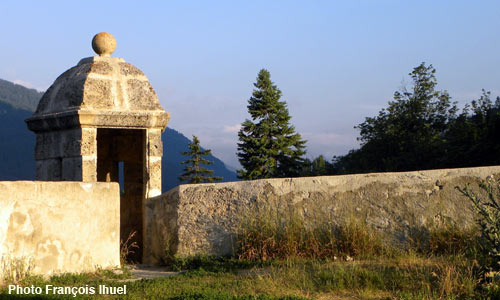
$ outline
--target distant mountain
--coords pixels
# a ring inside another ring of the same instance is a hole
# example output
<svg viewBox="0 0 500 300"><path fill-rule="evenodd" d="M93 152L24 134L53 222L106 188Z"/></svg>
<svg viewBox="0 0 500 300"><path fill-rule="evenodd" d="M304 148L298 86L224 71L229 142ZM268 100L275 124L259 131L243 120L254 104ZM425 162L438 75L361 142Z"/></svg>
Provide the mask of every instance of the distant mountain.
<svg viewBox="0 0 500 300"><path fill-rule="evenodd" d="M3 99L0 99L0 180L31 180L34 178L35 164L34 158L35 134L28 130L24 120L32 115L31 111L24 110L15 108L9 104L3 102Z"/></svg>
<svg viewBox="0 0 500 300"><path fill-rule="evenodd" d="M34 155L35 139L35 134L28 130L24 120L31 116L37 104L43 93L0 79L0 180L33 180L35 167ZM164 152L162 162L162 187L163 193L180 184L177 178L182 172L184 167L180 162L187 159L180 153L189 150L188 145L191 141L181 133L171 128L166 128L162 136ZM225 181L234 181L238 180L235 172L227 169L223 162L216 157L211 155L207 158L215 163L208 167L214 171L215 175L223 177Z"/></svg>
<svg viewBox="0 0 500 300"><path fill-rule="evenodd" d="M38 91L34 89L30 89L20 85L4 80L0 79L0 102L6 103L10 105L15 108L22 109L30 111L35 111L37 105L43 93Z"/></svg>

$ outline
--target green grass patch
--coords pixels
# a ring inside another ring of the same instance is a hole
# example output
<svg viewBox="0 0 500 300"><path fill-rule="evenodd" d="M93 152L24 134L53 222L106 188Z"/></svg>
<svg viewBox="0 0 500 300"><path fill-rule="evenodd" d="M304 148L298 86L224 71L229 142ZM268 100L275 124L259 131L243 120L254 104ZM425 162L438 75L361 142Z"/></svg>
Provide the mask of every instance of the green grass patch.
<svg viewBox="0 0 500 300"><path fill-rule="evenodd" d="M193 260L187 264L191 269L176 276L126 282L103 273L95 274L65 274L44 279L40 277L28 278L20 283L24 286L43 286L50 284L57 286L97 286L101 284L118 287L127 285L127 295L78 295L77 299L236 299L289 300L318 299L347 299L351 298L366 299L493 299L500 294L500 289L494 282L487 285L480 283L481 275L474 262L464 256L425 257L421 255L409 255L392 258L383 258L346 261L335 261L304 259L299 258L269 262L264 265L244 265L244 269L238 269L234 261L229 259L225 262L207 258ZM75 299L72 295L57 297L42 295L24 297L7 295L7 288L0 290L0 299ZM214 266L209 265L215 261Z"/></svg>

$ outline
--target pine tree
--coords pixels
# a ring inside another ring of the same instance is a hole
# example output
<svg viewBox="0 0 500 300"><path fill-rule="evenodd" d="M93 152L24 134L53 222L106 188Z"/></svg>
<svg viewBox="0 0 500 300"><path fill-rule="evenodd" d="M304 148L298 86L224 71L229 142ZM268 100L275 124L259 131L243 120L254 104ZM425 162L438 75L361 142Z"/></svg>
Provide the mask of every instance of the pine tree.
<svg viewBox="0 0 500 300"><path fill-rule="evenodd" d="M184 168L184 172L178 179L181 181L187 181L192 184L197 183L220 181L223 178L218 176L213 176L214 171L200 166L201 164L208 165L213 164L213 162L203 158L202 156L206 156L211 154L211 150L208 149L203 151L200 146L200 142L198 138L193 135L193 142L189 146L190 152L180 152L184 155L192 157L186 161L182 161L181 164L186 164L186 167Z"/></svg>
<svg viewBox="0 0 500 300"><path fill-rule="evenodd" d="M285 100L280 102L281 92L270 78L270 74L267 70L263 69L259 72L252 96L248 101L248 110L252 120L245 120L238 134L240 142L238 146L238 156L243 169L237 171L241 179L254 179L276 177L290 177L297 176L301 173L304 159L306 141L302 140L300 134L295 133L295 128L289 124L290 117Z"/></svg>

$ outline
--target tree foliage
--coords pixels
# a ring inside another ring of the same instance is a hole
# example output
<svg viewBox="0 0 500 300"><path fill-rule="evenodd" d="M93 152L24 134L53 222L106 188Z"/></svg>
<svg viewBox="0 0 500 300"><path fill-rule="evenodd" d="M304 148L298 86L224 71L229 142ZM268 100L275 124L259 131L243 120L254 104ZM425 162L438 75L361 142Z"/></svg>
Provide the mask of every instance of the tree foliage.
<svg viewBox="0 0 500 300"><path fill-rule="evenodd" d="M219 181L223 179L221 178L223 177L213 176L214 171L201 166L202 165L209 165L214 163L202 157L212 154L210 149L204 150L201 149L199 139L193 135L193 142L189 146L189 152L180 152L186 156L190 156L191 158L185 161L182 161L181 164L185 164L184 172L178 179L181 181L186 181L189 183L198 183Z"/></svg>
<svg viewBox="0 0 500 300"><path fill-rule="evenodd" d="M364 122L357 126L360 131L362 148L356 152L351 152L351 155L361 158L358 162L359 166L354 167L368 171L396 171L425 169L438 167L434 158L444 155L443 148L443 136L446 132L449 122L455 118L457 108L446 91L435 91L436 83L435 70L432 65L426 66L423 62L409 74L414 82L411 89L404 88L394 93L394 101L390 101L386 109L382 109L376 117L367 117Z"/></svg>
<svg viewBox="0 0 500 300"><path fill-rule="evenodd" d="M465 107L461 113L457 114L457 106L446 91L436 91L435 69L422 63L411 72L412 86L409 91L405 88L394 93L394 101L389 102L388 107L380 111L378 116L366 118L364 122L355 127L360 130L361 149L352 150L346 155L333 157L334 173L338 174L389 171L405 171L442 168L463 167L498 164L500 160L496 154L500 149L500 118L498 112L500 102L498 98L494 105L490 99L490 93L483 90L482 96Z"/></svg>
<svg viewBox="0 0 500 300"><path fill-rule="evenodd" d="M302 171L301 176L319 176L328 175L333 173L333 164L329 162L325 159L323 155L319 155L319 156L315 158L311 161L310 159L306 159L303 164L303 168Z"/></svg>
<svg viewBox="0 0 500 300"><path fill-rule="evenodd" d="M323 169L322 157L318 157L312 161L306 160L303 165L302 176L312 176L325 175L326 168L326 175L374 172L405 171L428 169L496 165L500 164L500 99L491 100L491 93L484 90L479 98L466 105L462 112L458 113L457 105L446 91L437 91L436 71L432 65L422 63L409 74L412 80L410 87L404 87L394 93L393 100L374 117L367 117L364 122L355 127L360 130L361 147L341 156L334 156L331 163L326 162Z"/></svg>
<svg viewBox="0 0 500 300"><path fill-rule="evenodd" d="M254 179L276 177L288 177L297 176L301 173L305 146L305 142L289 123L291 118L285 101L281 101L281 92L270 78L270 74L267 70L263 69L259 72L252 96L248 101L248 111L251 116L251 120L245 119L239 132L238 156L243 169L237 171L241 179Z"/></svg>

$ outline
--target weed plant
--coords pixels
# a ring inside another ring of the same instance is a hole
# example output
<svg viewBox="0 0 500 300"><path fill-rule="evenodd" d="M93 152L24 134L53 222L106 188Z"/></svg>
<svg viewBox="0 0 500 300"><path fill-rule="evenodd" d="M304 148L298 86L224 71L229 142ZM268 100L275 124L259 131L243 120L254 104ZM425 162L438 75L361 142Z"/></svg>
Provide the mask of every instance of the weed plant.
<svg viewBox="0 0 500 300"><path fill-rule="evenodd" d="M483 193L479 193L472 190L469 183L462 188L457 186L457 189L471 201L475 210L479 216L476 222L479 224L481 233L481 243L491 259L490 266L493 270L500 271L500 183L492 177L489 177L486 181L482 181L479 185Z"/></svg>

